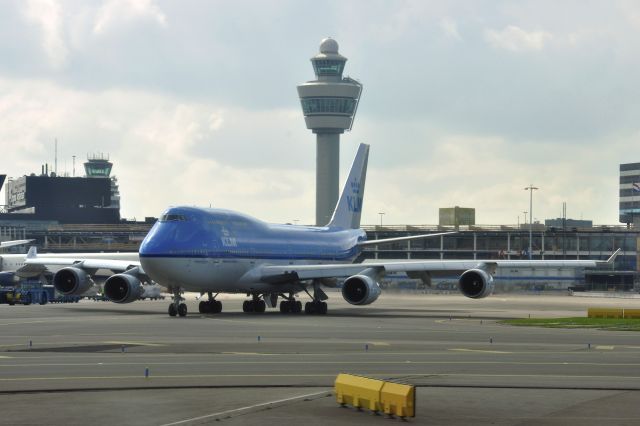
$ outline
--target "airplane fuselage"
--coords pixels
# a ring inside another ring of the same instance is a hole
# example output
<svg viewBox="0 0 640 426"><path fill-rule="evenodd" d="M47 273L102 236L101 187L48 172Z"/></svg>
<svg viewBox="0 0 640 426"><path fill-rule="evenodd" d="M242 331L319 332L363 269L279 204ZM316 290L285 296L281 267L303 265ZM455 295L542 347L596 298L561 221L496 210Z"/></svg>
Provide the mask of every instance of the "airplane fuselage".
<svg viewBox="0 0 640 426"><path fill-rule="evenodd" d="M366 239L366 233L359 229L333 229L321 227L270 224L240 213L227 210L186 207L175 207L166 211L150 231L139 250L141 264L146 274L155 281L166 286L177 286L191 291L234 292L267 292L274 288L272 284L259 281L252 272L262 265L288 265L338 263L351 263L361 253L357 243ZM278 291L289 291L288 286L278 285ZM299 285L290 291L300 291Z"/></svg>

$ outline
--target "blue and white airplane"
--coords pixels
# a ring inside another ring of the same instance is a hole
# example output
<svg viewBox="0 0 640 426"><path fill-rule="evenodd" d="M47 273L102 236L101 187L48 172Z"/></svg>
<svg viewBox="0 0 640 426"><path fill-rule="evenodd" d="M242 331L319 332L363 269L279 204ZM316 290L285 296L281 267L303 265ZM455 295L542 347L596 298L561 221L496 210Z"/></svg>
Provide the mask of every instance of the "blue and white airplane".
<svg viewBox="0 0 640 426"><path fill-rule="evenodd" d="M187 316L187 307L181 295L183 291L193 291L208 295L208 299L200 302L199 313L220 313L223 305L216 298L218 293L245 293L251 298L243 303L244 312L264 312L266 307L277 307L278 298L282 299L279 306L282 313L299 313L303 310L302 303L296 297L298 293L305 293L312 299L303 306L306 314L327 314L327 296L321 288L336 286L338 279L343 279L342 296L351 305L367 305L373 303L381 293L379 282L387 273L403 272L429 283L431 276L439 273L459 271L459 288L464 295L471 298L482 298L491 294L496 266L556 268L561 267L585 268L613 262L617 252L606 261L585 260L569 261L452 260L444 261L417 261L353 263L364 246L443 235L433 234L368 241L365 232L359 228L363 201L369 146L361 143L330 223L323 227L270 224L241 213L220 209L185 207L172 207L164 212L145 238L139 250L139 261L73 258L55 259L36 256L25 261L29 265L66 265L55 274L53 281L57 290L64 294L81 294L92 286L91 275L98 269L110 269L116 273L107 279L103 287L105 296L115 303L130 303L140 298L144 282L153 281L169 288L174 296L168 310L170 316Z"/></svg>

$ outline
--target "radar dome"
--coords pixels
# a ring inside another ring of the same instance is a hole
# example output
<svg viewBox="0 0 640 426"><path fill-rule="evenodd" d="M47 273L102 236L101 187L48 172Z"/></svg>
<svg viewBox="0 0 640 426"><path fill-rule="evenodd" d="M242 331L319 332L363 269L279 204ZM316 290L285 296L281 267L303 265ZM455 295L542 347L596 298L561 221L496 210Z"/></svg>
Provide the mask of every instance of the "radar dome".
<svg viewBox="0 0 640 426"><path fill-rule="evenodd" d="M326 38L321 41L320 48L320 52L325 54L329 54L332 53L337 54L338 52L339 45L338 44L334 39L330 38Z"/></svg>

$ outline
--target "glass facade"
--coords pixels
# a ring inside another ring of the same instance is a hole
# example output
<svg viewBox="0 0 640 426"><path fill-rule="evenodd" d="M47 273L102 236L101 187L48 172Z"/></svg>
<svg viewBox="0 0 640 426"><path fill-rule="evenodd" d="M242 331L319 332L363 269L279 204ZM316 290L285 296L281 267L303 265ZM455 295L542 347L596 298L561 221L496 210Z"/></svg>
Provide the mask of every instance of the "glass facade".
<svg viewBox="0 0 640 426"><path fill-rule="evenodd" d="M344 60L323 60L317 59L312 61L315 73L318 76L341 76L344 68L345 62Z"/></svg>
<svg viewBox="0 0 640 426"><path fill-rule="evenodd" d="M314 98L305 98L301 99L301 103L304 115L323 114L327 114L352 115L354 112L356 100L351 98L331 97L318 97Z"/></svg>

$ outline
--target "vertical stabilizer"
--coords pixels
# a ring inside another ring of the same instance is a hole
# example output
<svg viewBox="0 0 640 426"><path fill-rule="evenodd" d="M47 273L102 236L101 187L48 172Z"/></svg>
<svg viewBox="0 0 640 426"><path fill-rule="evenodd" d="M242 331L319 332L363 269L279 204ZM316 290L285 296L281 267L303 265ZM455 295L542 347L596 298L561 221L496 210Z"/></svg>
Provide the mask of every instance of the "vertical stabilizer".
<svg viewBox="0 0 640 426"><path fill-rule="evenodd" d="M343 190L331 220L328 226L332 228L357 229L360 227L361 214L362 209L369 150L369 145L365 144L360 144Z"/></svg>

